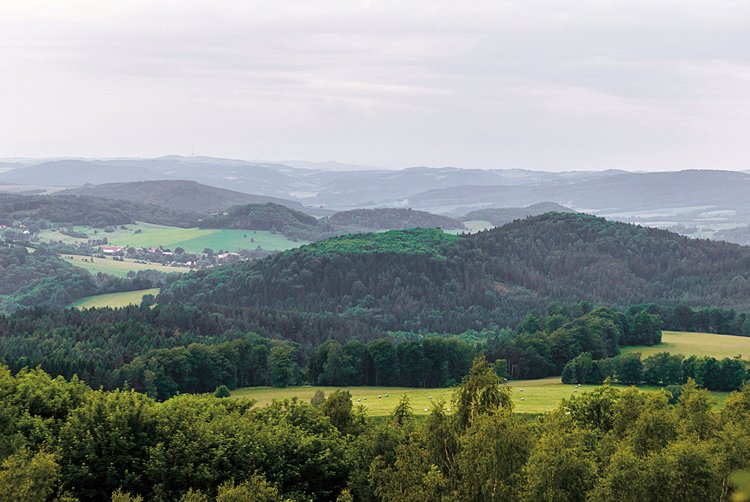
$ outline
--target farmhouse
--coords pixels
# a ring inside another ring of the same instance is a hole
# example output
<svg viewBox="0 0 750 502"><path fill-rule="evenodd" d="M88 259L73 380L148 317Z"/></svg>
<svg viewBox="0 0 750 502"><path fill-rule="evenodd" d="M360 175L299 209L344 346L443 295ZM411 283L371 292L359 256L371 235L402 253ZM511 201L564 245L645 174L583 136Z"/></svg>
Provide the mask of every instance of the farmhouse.
<svg viewBox="0 0 750 502"><path fill-rule="evenodd" d="M102 246L100 249L102 253L107 254L112 254L112 255L123 252L124 248L121 246Z"/></svg>

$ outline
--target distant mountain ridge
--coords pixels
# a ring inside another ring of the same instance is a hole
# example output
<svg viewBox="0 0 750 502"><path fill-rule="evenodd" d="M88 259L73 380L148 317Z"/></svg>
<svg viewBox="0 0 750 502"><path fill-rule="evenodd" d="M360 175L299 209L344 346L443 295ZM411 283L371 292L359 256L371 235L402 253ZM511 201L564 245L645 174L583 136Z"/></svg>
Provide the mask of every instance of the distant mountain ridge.
<svg viewBox="0 0 750 502"><path fill-rule="evenodd" d="M696 237L710 237L728 227L750 225L750 173L740 171L692 170L669 172L630 172L620 170L549 172L520 169L468 169L452 167L414 167L398 170L381 169L330 162L318 163L294 161L292 165L276 162L196 157L168 156L148 159L60 159L48 160L10 159L0 171L0 185L21 192L24 186L36 189L73 188L88 184L187 180L220 189L282 200L236 199L211 207L216 213L234 205L273 202L317 216L329 215L334 211L388 207L407 208L454 216L489 207L521 207L548 201L573 209L613 219L675 229L695 229L689 234ZM151 202L160 203L157 196Z"/></svg>
<svg viewBox="0 0 750 502"><path fill-rule="evenodd" d="M138 203L159 205L176 211L206 213L216 213L237 205L273 203L298 210L304 210L302 203L267 196L255 195L204 185L194 181L180 180L155 180L148 181L117 183L110 183L99 185L87 185L79 188L69 189L54 193L53 196L66 195L81 195L92 196L109 199L122 200Z"/></svg>

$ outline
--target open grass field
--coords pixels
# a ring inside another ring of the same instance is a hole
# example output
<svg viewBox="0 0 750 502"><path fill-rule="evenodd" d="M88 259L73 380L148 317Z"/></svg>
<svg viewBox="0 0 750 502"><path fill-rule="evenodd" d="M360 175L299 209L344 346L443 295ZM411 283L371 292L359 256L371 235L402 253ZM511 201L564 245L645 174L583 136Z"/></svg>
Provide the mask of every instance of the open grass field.
<svg viewBox="0 0 750 502"><path fill-rule="evenodd" d="M116 261L111 258L86 257L77 255L72 255L62 254L61 257L76 266L87 270L93 274L96 274L100 272L119 277L126 277L129 271L152 270L167 273L175 272L182 273L191 270L185 267L175 267L158 264L143 264L127 258L122 261Z"/></svg>
<svg viewBox="0 0 750 502"><path fill-rule="evenodd" d="M682 354L686 356L695 355L704 355L718 358L731 357L739 355L746 359L750 358L750 337L746 337L700 333L664 331L662 335L662 343L655 346L639 346L622 348L622 352L640 352L645 357L660 352L669 352L675 354Z"/></svg>
<svg viewBox="0 0 750 502"><path fill-rule="evenodd" d="M282 235L266 231L219 229L180 228L144 223L126 225L124 229L118 227L112 232L108 233L88 227L74 227L76 231L87 234L90 239L106 237L111 245L142 247L163 247L173 249L179 246L189 252L198 253L207 248L214 250L235 251L242 249L254 249L260 245L263 249L281 251L299 247L307 242L294 241ZM39 233L42 240L62 241L68 243L84 242L87 240L66 236L52 229Z"/></svg>
<svg viewBox="0 0 750 502"><path fill-rule="evenodd" d="M150 289L98 295L82 298L72 303L69 307L79 308L110 307L124 307L132 304L139 305L144 295L151 294L156 296L159 292L159 288L153 288Z"/></svg>
<svg viewBox="0 0 750 502"><path fill-rule="evenodd" d="M403 394L408 396L415 415L427 415L431 407L431 403L442 398L450 405L453 389L449 388L430 389L382 387L348 387L343 389L351 392L355 407L360 405L364 406L368 414L374 417L390 415ZM512 396L515 406L515 411L519 413L541 413L549 411L558 406L562 400L576 394L576 386L563 384L558 376L543 379L508 382L513 391ZM258 406L268 405L274 400L290 399L295 397L308 402L319 388L328 396L338 387L321 387L303 386L301 387L279 388L262 387L237 389L232 392L231 398L248 398L256 400ZM721 406L726 398L727 393L714 392L715 405ZM596 385L582 385L577 392L594 389ZM657 387L640 387L644 390L654 391Z"/></svg>

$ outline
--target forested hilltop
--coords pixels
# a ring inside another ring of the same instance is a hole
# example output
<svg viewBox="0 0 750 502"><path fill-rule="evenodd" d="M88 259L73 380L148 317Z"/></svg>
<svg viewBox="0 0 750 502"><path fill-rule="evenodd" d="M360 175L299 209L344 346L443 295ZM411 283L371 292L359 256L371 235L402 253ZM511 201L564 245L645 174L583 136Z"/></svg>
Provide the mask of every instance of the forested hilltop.
<svg viewBox="0 0 750 502"><path fill-rule="evenodd" d="M252 263L243 263L184 275L158 297L161 303L187 303L236 307L266 307L274 309L343 314L356 311L382 328L458 332L516 322L529 311L544 309L549 302L571 303L584 300L599 304L624 305L652 302L675 305L741 307L750 301L750 248L727 243L689 239L667 231L614 222L582 214L548 213L468 236L453 236L429 229L397 231L335 238Z"/></svg>
<svg viewBox="0 0 750 502"><path fill-rule="evenodd" d="M317 240L333 234L333 228L324 222L318 220L314 217L299 211L274 203L265 203L234 206L219 214L207 216L198 221L197 226L203 228L239 229L258 230L272 230L286 235L309 240Z"/></svg>

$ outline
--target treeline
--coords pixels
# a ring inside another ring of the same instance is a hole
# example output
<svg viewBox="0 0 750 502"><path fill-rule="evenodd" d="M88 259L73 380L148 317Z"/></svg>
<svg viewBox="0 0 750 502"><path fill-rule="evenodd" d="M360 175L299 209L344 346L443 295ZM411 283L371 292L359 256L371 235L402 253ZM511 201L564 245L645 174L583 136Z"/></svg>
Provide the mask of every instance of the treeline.
<svg viewBox="0 0 750 502"><path fill-rule="evenodd" d="M488 343L486 350L491 360L502 359L507 362L509 376L518 379L540 378L561 374L567 363L585 352L595 359L604 359L618 355L620 346L635 345L654 345L661 342L662 319L643 310L636 313L622 312L605 307L593 308L585 302L566 307L551 306L549 316L530 314L518 326L515 333L508 331L501 333Z"/></svg>
<svg viewBox="0 0 750 502"><path fill-rule="evenodd" d="M574 396L536 422L513 413L513 396L487 362L477 358L449 403L435 402L427 418L417 421L406 398L383 420L372 421L354 407L349 392L314 397L315 405L291 400L256 409L249 401L185 395L160 403L133 391L92 390L77 380L54 379L39 370L25 371L15 376L0 367L0 500L102 501L133 502L138 500L196 502L254 500L277 502L284 500L433 502L535 500L662 501L741 500L734 474L750 466L750 386L728 396L721 411L714 410L709 393L688 381L675 401L668 392L641 392L634 388L621 390L608 385Z"/></svg>
<svg viewBox="0 0 750 502"><path fill-rule="evenodd" d="M215 311L187 306L153 305L153 298L146 298L142 305L116 309L51 311L39 309L22 311L0 318L0 359L15 373L26 367L40 367L54 375L70 378L77 375L91 385L112 389L128 385L155 398L166 399L178 393L211 391L218 386L285 386L301 384L346 386L361 385L431 387L452 386L466 374L471 360L481 352L497 364L498 372L515 378L537 378L560 374L568 361L587 351L600 360L616 355L621 344L655 344L660 340L659 319L643 311L633 316L604 307L594 309L587 303L555 308L555 313L545 317L530 315L514 331L508 329L450 335L369 331L354 318L343 324L339 318L280 316L277 312Z"/></svg>
<svg viewBox="0 0 750 502"><path fill-rule="evenodd" d="M676 386L682 385L691 380L702 387L714 391L729 391L741 389L748 378L747 362L739 358L728 358L718 359L713 357L692 355L687 358L680 354L658 353L642 359L641 353L629 353L610 358L596 360L587 352L579 355L567 363L562 373L562 383L600 384L609 379L613 382L629 385L645 384L649 385Z"/></svg>
<svg viewBox="0 0 750 502"><path fill-rule="evenodd" d="M703 307L691 308L683 304L672 306L648 304L628 307L628 311L632 314L642 310L658 316L664 322L664 329L676 331L683 331L717 333L741 336L750 336L750 313L743 311L738 311L732 308Z"/></svg>

